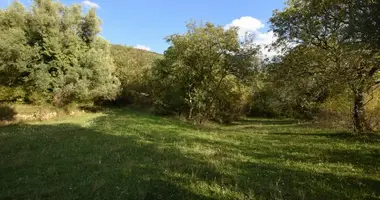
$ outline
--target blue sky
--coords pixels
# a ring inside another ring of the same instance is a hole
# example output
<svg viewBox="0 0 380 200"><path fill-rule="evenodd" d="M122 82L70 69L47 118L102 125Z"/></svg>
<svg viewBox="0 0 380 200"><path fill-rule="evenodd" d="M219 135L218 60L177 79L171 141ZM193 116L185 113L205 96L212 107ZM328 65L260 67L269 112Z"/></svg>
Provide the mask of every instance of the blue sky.
<svg viewBox="0 0 380 200"><path fill-rule="evenodd" d="M132 46L136 46L140 48L146 48L156 52L162 53L168 46L163 38L174 33L183 33L185 30L185 23L190 20L203 21L207 21L224 26L233 25L241 27L241 34L247 31L254 32L257 36L257 43L262 44L269 43L273 38L273 34L267 33L268 27L267 23L274 9L282 9L284 6L284 0L184 0L180 1L172 0L93 0L89 1L79 0L61 0L61 2L69 5L75 3L80 3L89 6L93 6L97 7L98 14L103 22L101 35L106 39L112 43ZM6 8L8 0L0 0L0 8ZM32 0L19 0L26 5Z"/></svg>

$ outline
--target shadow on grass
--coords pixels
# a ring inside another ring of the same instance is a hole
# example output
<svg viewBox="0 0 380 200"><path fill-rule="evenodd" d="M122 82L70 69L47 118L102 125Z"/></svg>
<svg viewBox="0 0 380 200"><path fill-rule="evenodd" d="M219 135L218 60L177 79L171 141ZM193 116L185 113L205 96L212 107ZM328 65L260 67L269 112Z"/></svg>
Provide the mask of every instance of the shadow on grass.
<svg viewBox="0 0 380 200"><path fill-rule="evenodd" d="M243 170L236 178L242 182L238 185L248 186L251 188L257 188L256 193L265 198L266 199L377 199L374 194L379 195L378 189L380 185L378 180L345 176L339 176L329 173L317 173L283 167L279 167L275 165L252 163L242 163L240 166ZM243 189L247 190L250 188L245 188Z"/></svg>
<svg viewBox="0 0 380 200"><path fill-rule="evenodd" d="M375 144L380 144L372 142L367 143L363 142L359 142L349 143L340 141L336 142L328 138L312 138L308 136L301 136L297 138L287 135L266 135L260 139L256 138L252 138L253 142L246 143L240 142L239 144L223 141L213 141L206 139L198 138L194 138L193 141L206 146L211 146L217 149L223 149L224 156L231 157L235 155L239 155L266 163L270 162L276 164L284 164L286 165L293 164L315 170L318 170L319 166L324 169L324 166L339 167L347 171L353 170L357 170L361 171L365 174L377 174L380 166L380 147ZM239 162L233 163L239 169ZM350 148L350 145L356 145L356 148ZM343 144L346 146L341 147L337 146ZM378 186L380 189L380 181ZM336 167L337 172L339 172Z"/></svg>
<svg viewBox="0 0 380 200"><path fill-rule="evenodd" d="M264 161L273 159L279 156L280 151L287 155L289 146L271 147L271 140L286 144L287 136L277 135L258 142L258 146L251 146L242 136L240 145L209 139L203 139L187 136L185 132L198 131L197 127L181 122L157 117L142 113L118 111L96 119L87 127L70 124L44 125L15 125L0 129L0 178L0 199L144 199L247 199L252 198L275 199L354 199L373 198L379 195L380 181L366 178L312 172L283 166L266 164ZM195 153L183 152L180 147L193 146L195 145L220 150L218 154L203 155L202 149ZM255 162L233 158L240 153L262 162ZM354 159L350 156L359 156L359 162L373 157L364 157L358 151L349 156L341 159ZM329 154L338 156L330 160L340 161L341 152L336 151ZM217 166L215 162L226 159L222 166ZM300 161L289 155L287 159ZM312 158L301 161L311 163ZM367 163L371 168L374 162ZM306 151L299 146L299 151ZM258 155L259 150L264 153Z"/></svg>
<svg viewBox="0 0 380 200"><path fill-rule="evenodd" d="M347 132L327 133L295 133L287 132L283 132L281 133L271 133L271 135L288 136L302 136L321 137L336 140L342 140L351 142L370 143L380 143L380 134L374 134L376 133L370 134L356 135L352 133Z"/></svg>
<svg viewBox="0 0 380 200"><path fill-rule="evenodd" d="M61 124L57 125L16 125L0 130L0 143L2 147L0 151L2 158L0 162L1 173L0 194L0 199L39 199L43 198L52 199L136 199L206 199L206 197L189 190L172 180L167 175L171 170L178 169L178 165L187 165L192 164L201 165L204 171L213 171L204 163L199 163L185 157L177 152L157 149L154 144L144 144L139 142L139 138L130 136L126 137L113 136L104 134L94 129L82 127L70 124ZM165 166L158 165L163 161L168 161Z"/></svg>
<svg viewBox="0 0 380 200"><path fill-rule="evenodd" d="M233 125L290 125L299 124L300 122L296 120L286 119L269 119L253 118L249 118L247 119L242 119L238 120L235 122L233 122Z"/></svg>

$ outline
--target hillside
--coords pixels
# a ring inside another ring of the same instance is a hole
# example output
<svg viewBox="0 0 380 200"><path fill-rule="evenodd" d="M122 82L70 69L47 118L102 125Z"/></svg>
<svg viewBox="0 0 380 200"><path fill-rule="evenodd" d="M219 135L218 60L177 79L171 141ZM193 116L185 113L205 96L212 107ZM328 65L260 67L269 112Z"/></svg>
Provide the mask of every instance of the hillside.
<svg viewBox="0 0 380 200"><path fill-rule="evenodd" d="M117 67L126 67L136 69L134 68L141 67L150 67L157 58L161 58L162 56L163 55L154 52L138 49L128 46L114 44L112 45L111 46L111 53L113 57L115 63Z"/></svg>
<svg viewBox="0 0 380 200"><path fill-rule="evenodd" d="M144 77L148 71L153 65L156 60L162 58L162 55L157 53L134 48L132 47L120 45L112 45L111 52L114 62L116 69L116 75L119 79L121 83L121 94L119 94L117 101L122 104L127 104L144 101L139 94L147 92L146 79Z"/></svg>

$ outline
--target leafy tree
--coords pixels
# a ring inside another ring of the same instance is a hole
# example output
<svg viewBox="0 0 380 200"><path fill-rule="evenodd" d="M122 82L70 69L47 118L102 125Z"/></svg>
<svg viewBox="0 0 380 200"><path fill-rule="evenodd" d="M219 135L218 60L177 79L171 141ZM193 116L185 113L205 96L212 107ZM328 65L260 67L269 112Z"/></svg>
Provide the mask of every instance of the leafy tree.
<svg viewBox="0 0 380 200"><path fill-rule="evenodd" d="M325 59L325 54L317 48L307 47L309 46L298 45L298 46L288 51L286 54L282 55L280 61L271 63L266 66L265 75L265 85L254 97L262 101L267 110L262 110L270 115L274 116L278 115L305 119L314 119L316 114L318 113L320 104L324 102L329 96L340 92L342 88L340 83L334 80L330 77L326 76L325 69L329 67L332 63ZM255 109L260 109L257 105Z"/></svg>
<svg viewBox="0 0 380 200"><path fill-rule="evenodd" d="M208 23L198 26L194 22L187 25L187 32L182 35L173 35L168 37L167 40L171 45L164 54L164 58L156 63L158 64L152 69L152 93L155 105L158 110L163 113L170 113L175 112L179 114L184 114L190 119L196 119L199 123L206 119L215 119L222 122L228 122L234 119L241 110L244 86L243 79L254 71L257 51L256 47L246 45L247 49L242 47L237 35L237 29L233 28L226 30L222 27Z"/></svg>
<svg viewBox="0 0 380 200"><path fill-rule="evenodd" d="M69 7L51 0L35 0L29 10L25 9L21 4L16 1L4 11L0 12L0 38L4 38L0 43L4 48L0 49L1 79L1 84L10 87L22 86L27 92L27 100L34 102L47 101L59 105L65 105L73 101L89 101L101 98L110 99L114 98L118 92L119 82L114 73L114 68L109 45L106 41L97 36L100 30L100 21L97 17L94 8L83 16L81 5L74 5Z"/></svg>
<svg viewBox="0 0 380 200"><path fill-rule="evenodd" d="M98 17L97 17L95 8L91 8L88 13L87 13L83 19L83 20L80 25L80 35L83 40L84 41L88 44L92 43L96 38L96 37L100 32L100 25L101 23Z"/></svg>
<svg viewBox="0 0 380 200"><path fill-rule="evenodd" d="M24 30L26 29L26 11L22 4L21 4L16 1L12 4L5 10L0 12L0 85L8 87L15 87L23 83L27 70L33 62L38 53L36 48L28 45L28 39L26 34Z"/></svg>
<svg viewBox="0 0 380 200"><path fill-rule="evenodd" d="M371 0L356 1L346 0L289 0L287 8L280 12L276 10L271 20L273 32L279 37L277 44L283 46L293 48L294 46L301 45L307 48L315 49L323 55L323 62L312 60L310 64L306 65L298 65L297 71L307 71L311 73L319 73L323 75L317 76L328 82L337 81L341 84L349 87L353 94L353 123L354 127L357 132L363 132L367 127L365 121L365 94L371 91L373 87L379 84L379 40L379 2Z"/></svg>

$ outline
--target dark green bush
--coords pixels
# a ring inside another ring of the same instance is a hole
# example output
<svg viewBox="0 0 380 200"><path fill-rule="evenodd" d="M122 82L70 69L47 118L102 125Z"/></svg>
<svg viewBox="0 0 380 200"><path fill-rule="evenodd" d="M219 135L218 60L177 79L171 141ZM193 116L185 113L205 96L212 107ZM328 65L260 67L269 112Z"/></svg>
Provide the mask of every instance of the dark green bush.
<svg viewBox="0 0 380 200"><path fill-rule="evenodd" d="M0 101L5 102L23 101L26 95L25 93L26 93L24 89L20 87L17 87L13 88L4 86L0 86Z"/></svg>
<svg viewBox="0 0 380 200"><path fill-rule="evenodd" d="M16 114L17 114L15 110L9 106L7 105L0 105L0 121L8 121L13 120Z"/></svg>

